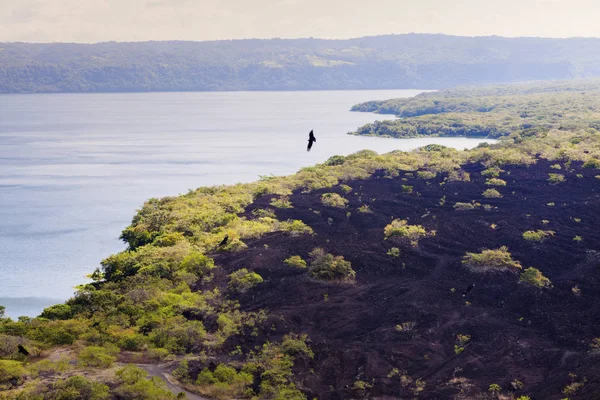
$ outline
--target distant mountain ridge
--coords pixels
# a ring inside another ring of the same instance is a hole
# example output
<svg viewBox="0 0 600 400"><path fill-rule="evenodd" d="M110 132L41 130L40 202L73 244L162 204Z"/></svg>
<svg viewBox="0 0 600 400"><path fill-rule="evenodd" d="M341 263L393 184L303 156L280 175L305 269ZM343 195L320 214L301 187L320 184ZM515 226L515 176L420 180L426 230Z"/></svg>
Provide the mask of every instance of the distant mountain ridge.
<svg viewBox="0 0 600 400"><path fill-rule="evenodd" d="M600 77L600 39L588 38L554 39L535 38L465 37L431 34L406 34L368 37L344 40L311 39L255 39L200 42L173 41L157 42L111 42L92 44L58 43L52 44L0 43L0 93L54 92L209 91L242 90L288 90L442 88L451 86L556 79Z"/></svg>

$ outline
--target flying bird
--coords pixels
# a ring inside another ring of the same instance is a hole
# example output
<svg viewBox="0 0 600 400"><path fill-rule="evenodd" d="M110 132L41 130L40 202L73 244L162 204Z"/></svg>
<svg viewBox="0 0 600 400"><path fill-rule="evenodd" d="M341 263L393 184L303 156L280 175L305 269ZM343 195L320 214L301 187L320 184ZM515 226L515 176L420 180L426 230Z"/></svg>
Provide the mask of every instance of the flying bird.
<svg viewBox="0 0 600 400"><path fill-rule="evenodd" d="M221 242L220 242L218 247L222 247L226 245L228 241L229 238L228 235L225 235L225 236Z"/></svg>
<svg viewBox="0 0 600 400"><path fill-rule="evenodd" d="M309 134L308 144L307 151L310 151L312 147L314 142L316 142L316 139L314 135L313 130L311 130Z"/></svg>
<svg viewBox="0 0 600 400"><path fill-rule="evenodd" d="M474 288L475 284L470 284L467 288L463 294L463 297L467 297L465 296Z"/></svg>
<svg viewBox="0 0 600 400"><path fill-rule="evenodd" d="M30 353L21 345L18 345L18 352L26 356L29 356Z"/></svg>

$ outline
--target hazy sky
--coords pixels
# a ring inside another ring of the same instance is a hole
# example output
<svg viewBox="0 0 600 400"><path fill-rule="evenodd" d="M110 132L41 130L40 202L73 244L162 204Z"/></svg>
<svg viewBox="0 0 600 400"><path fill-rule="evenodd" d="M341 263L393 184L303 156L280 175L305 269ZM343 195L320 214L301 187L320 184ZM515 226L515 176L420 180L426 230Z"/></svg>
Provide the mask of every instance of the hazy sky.
<svg viewBox="0 0 600 400"><path fill-rule="evenodd" d="M381 34L419 32L477 36L483 35L556 37L589 36L600 37L600 1L595 0L327 0L0 0L0 41L19 41L42 42L62 41L77 42L162 40L207 40L241 38L303 37L344 38Z"/></svg>

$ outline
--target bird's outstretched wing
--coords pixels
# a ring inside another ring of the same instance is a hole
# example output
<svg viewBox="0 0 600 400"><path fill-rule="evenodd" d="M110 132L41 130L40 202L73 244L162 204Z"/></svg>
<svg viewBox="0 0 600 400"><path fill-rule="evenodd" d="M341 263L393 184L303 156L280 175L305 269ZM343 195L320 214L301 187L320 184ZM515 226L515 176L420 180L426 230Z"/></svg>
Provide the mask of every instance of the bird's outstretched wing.
<svg viewBox="0 0 600 400"><path fill-rule="evenodd" d="M309 134L308 145L307 147L307 151L310 151L312 147L314 142L316 142L316 139L314 135L313 130L311 130Z"/></svg>

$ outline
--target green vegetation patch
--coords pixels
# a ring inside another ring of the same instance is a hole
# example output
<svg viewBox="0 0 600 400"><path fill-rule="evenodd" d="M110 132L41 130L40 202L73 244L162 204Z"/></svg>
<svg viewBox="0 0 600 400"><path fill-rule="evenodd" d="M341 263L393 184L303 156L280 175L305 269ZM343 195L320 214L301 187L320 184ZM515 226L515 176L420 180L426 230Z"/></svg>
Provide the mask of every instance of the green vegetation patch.
<svg viewBox="0 0 600 400"><path fill-rule="evenodd" d="M548 181L551 183L556 184L564 182L566 179L564 175L562 174L550 173L548 174L549 176Z"/></svg>
<svg viewBox="0 0 600 400"><path fill-rule="evenodd" d="M447 181L452 182L470 182L471 178L469 173L461 169L456 170L452 171L448 174Z"/></svg>
<svg viewBox="0 0 600 400"><path fill-rule="evenodd" d="M336 193L324 193L321 197L321 201L323 205L330 207L341 208L346 208L348 204L348 200Z"/></svg>
<svg viewBox="0 0 600 400"><path fill-rule="evenodd" d="M503 197L501 193L498 190L494 189L486 189L482 194L483 197L488 198L501 198Z"/></svg>
<svg viewBox="0 0 600 400"><path fill-rule="evenodd" d="M486 185L495 186L506 186L507 182L503 180L498 178L489 178L485 183Z"/></svg>
<svg viewBox="0 0 600 400"><path fill-rule="evenodd" d="M298 268L302 269L307 268L307 264L305 260L301 257L297 255L295 255L290 257L285 260L284 261L285 264L291 267Z"/></svg>
<svg viewBox="0 0 600 400"><path fill-rule="evenodd" d="M520 282L536 287L541 288L547 288L553 286L550 280L542 274L542 272L535 268L531 267L526 269L521 273L520 278Z"/></svg>
<svg viewBox="0 0 600 400"><path fill-rule="evenodd" d="M228 286L232 289L239 292L244 292L257 285L263 282L263 278L258 274L250 271L245 268L242 268L230 274L229 277L230 278Z"/></svg>
<svg viewBox="0 0 600 400"><path fill-rule="evenodd" d="M315 248L309 255L311 260L309 272L312 277L323 280L335 280L349 282L353 282L356 276L356 272L352 268L350 262L345 260L343 256L335 256L326 252L321 248Z"/></svg>
<svg viewBox="0 0 600 400"><path fill-rule="evenodd" d="M521 263L513 259L506 246L501 247L493 250L488 249L484 250L480 253L468 253L463 257L462 264L473 272L478 273L492 272L513 271L522 269Z"/></svg>
<svg viewBox="0 0 600 400"><path fill-rule="evenodd" d="M384 228L384 235L386 240L393 237L400 237L409 239L412 245L415 246L417 245L419 240L428 237L435 236L436 231L427 231L423 226L419 225L409 225L406 220L395 219L389 224Z"/></svg>
<svg viewBox="0 0 600 400"><path fill-rule="evenodd" d="M466 203L464 202L458 202L453 205L454 210L459 211L471 211L481 207L481 204L477 202Z"/></svg>
<svg viewBox="0 0 600 400"><path fill-rule="evenodd" d="M548 238L555 235L555 231L546 230L548 231L542 230L538 230L534 231L530 230L523 233L522 238L528 241L541 243L542 242Z"/></svg>

